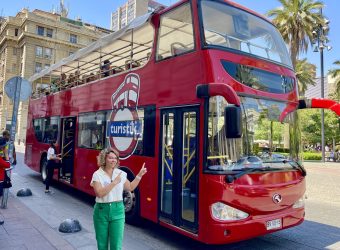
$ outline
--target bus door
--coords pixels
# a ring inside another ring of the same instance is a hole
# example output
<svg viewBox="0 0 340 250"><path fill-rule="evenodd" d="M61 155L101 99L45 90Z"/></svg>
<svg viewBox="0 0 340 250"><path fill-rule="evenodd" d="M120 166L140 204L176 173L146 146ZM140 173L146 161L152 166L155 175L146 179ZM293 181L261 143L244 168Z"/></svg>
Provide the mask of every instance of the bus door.
<svg viewBox="0 0 340 250"><path fill-rule="evenodd" d="M199 111L198 107L184 107L182 108L174 108L161 110L161 140L160 145L161 149L160 170L160 197L159 201L160 210L159 219L164 222L169 223L182 228L188 231L196 233L198 225L197 221L198 217L198 175L199 171L198 164L198 143L199 139L198 126Z"/></svg>
<svg viewBox="0 0 340 250"><path fill-rule="evenodd" d="M75 145L76 117L65 117L67 118L62 118L62 123L61 146L61 153L62 159L61 168L59 173L59 177L60 179L69 183L72 183L72 179L74 163L74 153Z"/></svg>

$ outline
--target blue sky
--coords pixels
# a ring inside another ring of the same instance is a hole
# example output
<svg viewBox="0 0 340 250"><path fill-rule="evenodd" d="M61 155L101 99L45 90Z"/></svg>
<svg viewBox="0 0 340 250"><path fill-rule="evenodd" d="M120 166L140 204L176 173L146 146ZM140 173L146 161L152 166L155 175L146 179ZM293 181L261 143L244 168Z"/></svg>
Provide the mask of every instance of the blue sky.
<svg viewBox="0 0 340 250"><path fill-rule="evenodd" d="M110 13L118 7L122 5L127 0L96 0L64 0L65 4L70 9L69 16L71 18L81 17L83 21L95 24L106 28L110 28ZM323 12L326 17L331 21L329 37L330 41L329 45L330 45L334 48L330 51L325 50L324 56L325 73L329 69L333 67L332 64L335 60L340 60L340 17L339 13L340 5L340 1L336 0L324 0L325 6ZM5 16L14 16L18 11L24 7L29 7L30 10L39 9L49 11L59 6L59 0L2 0L0 7L0 15ZM279 1L275 0L233 0L236 2L259 13L264 14L269 10L274 8L280 6ZM299 56L302 58L307 57L309 61L318 67L317 75L320 75L320 54L313 52L310 46L308 54ZM176 2L176 0L159 0L157 1L166 5L170 5Z"/></svg>

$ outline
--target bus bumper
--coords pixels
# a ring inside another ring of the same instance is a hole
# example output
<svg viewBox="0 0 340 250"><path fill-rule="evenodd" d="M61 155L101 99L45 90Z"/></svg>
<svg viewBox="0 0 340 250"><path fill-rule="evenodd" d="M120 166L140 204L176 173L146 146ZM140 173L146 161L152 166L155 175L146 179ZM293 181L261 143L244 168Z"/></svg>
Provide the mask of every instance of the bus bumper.
<svg viewBox="0 0 340 250"><path fill-rule="evenodd" d="M204 242L208 244L223 244L235 242L244 240L267 234L282 230L291 227L301 224L304 220L305 212L303 207L299 209L290 209L284 213L278 213L269 215L253 216L241 221L236 222L228 223L219 222L212 220L200 231L202 233L199 238ZM281 223L282 227L275 229L267 230L267 222L270 221L276 220L281 218Z"/></svg>

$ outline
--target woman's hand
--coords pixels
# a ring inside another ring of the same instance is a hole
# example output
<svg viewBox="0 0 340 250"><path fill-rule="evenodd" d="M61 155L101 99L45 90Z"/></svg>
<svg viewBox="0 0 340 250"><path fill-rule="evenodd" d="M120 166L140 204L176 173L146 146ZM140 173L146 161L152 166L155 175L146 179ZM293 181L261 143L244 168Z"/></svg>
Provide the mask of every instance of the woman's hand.
<svg viewBox="0 0 340 250"><path fill-rule="evenodd" d="M139 172L133 181L131 183L128 179L124 184L124 190L131 191L133 191L138 185L143 175L147 173L147 168L145 168L145 162L144 162Z"/></svg>
<svg viewBox="0 0 340 250"><path fill-rule="evenodd" d="M115 178L112 182L115 184L113 185L118 185L116 184L120 183L121 179L121 171Z"/></svg>
<svg viewBox="0 0 340 250"><path fill-rule="evenodd" d="M144 162L141 169L140 170L137 176L140 178L145 174L147 173L147 168L145 168L145 162Z"/></svg>

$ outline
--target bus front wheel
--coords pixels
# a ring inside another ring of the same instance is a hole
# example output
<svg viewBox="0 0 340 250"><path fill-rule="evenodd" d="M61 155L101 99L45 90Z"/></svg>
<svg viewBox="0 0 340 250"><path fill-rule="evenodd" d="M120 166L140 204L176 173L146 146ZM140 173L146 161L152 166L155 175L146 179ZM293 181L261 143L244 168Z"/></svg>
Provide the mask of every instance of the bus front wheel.
<svg viewBox="0 0 340 250"><path fill-rule="evenodd" d="M45 182L45 181L47 177L47 160L46 156L42 158L41 163L41 177L43 182Z"/></svg>

